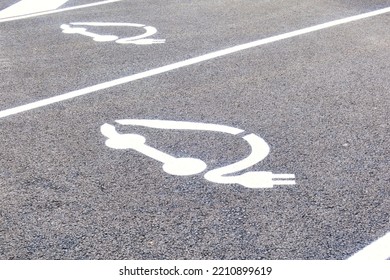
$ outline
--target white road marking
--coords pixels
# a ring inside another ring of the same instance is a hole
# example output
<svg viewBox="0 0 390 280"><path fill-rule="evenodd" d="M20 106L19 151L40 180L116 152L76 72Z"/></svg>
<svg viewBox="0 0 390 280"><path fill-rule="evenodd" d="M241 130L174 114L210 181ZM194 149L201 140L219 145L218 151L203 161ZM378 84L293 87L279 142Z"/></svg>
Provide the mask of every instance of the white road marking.
<svg viewBox="0 0 390 280"><path fill-rule="evenodd" d="M93 38L93 40L99 42L103 42L114 41L118 39L120 37L113 35L103 35L97 34L90 32L88 32L86 28L76 27L72 27L66 24L63 24L60 26L63 31L61 32L68 34L78 34L86 36Z"/></svg>
<svg viewBox="0 0 390 280"><path fill-rule="evenodd" d="M107 4L123 1L124 0L107 0L105 1L98 2L82 5L76 6L60 9L53 10L36 13L32 14L17 16L8 18L0 19L0 23L5 22L30 18L45 15L59 13L73 10L91 7ZM45 0L39 1L39 0L35 2L50 2L48 1L43 1Z"/></svg>
<svg viewBox="0 0 390 280"><path fill-rule="evenodd" d="M242 160L224 167L218 168L210 171L205 174L204 178L212 182L222 184L240 184L248 188L271 188L275 185L295 185L295 181L289 179L295 179L295 174L273 174L272 172L264 171L257 171L247 172L243 174L234 176L228 175L239 172L253 166L264 159L270 153L270 149L267 143L260 137L254 134L250 134L243 137L243 138L250 146L252 150L249 156ZM286 180L277 180L279 179L288 179Z"/></svg>
<svg viewBox="0 0 390 280"><path fill-rule="evenodd" d="M206 169L207 165L202 160L194 158L177 158L156 149L145 144L146 140L143 136L136 134L121 134L117 133L114 126L107 124L101 126L101 133L108 138L106 145L111 148L116 149L132 149L158 161L163 163L163 170L167 173L172 175L181 176L195 175Z"/></svg>
<svg viewBox="0 0 390 280"><path fill-rule="evenodd" d="M244 159L229 165L209 171L204 176L205 179L212 182L222 184L239 184L249 188L271 188L275 185L294 185L295 174L273 174L272 172L262 171L247 172L240 175L228 175L230 174L237 173L253 166L264 159L269 153L270 149L267 143L261 138L253 133L242 137L252 148L250 155ZM172 175L185 176L198 174L205 170L207 166L205 162L199 159L193 158L176 158L161 151L145 144L146 140L142 135L136 134L121 134L117 132L114 126L107 123L101 126L101 133L108 138L105 143L108 147L115 149L132 149L163 163L163 170L167 173ZM160 129L209 131L222 132L237 135L245 131L232 127L215 124L159 120L147 120L129 119L115 121L123 125L141 126Z"/></svg>
<svg viewBox="0 0 390 280"><path fill-rule="evenodd" d="M165 39L144 39L147 37L154 35L158 30L154 27L150 26L146 26L142 24L128 23L102 22L75 22L69 24L63 24L59 27L64 31L61 32L68 34L78 34L90 37L95 41L99 42L103 42L114 41L119 44L129 44L144 45L160 43L165 43ZM108 26L113 27L133 27L142 28L146 31L143 34L131 37L123 38L119 39L119 37L114 35L102 35L88 32L86 28L80 27L74 27L70 25L81 26L97 26L104 27Z"/></svg>
<svg viewBox="0 0 390 280"><path fill-rule="evenodd" d="M375 241L369 245L348 258L348 260L359 261L370 261L385 260L390 259L390 232L387 233L387 234Z"/></svg>
<svg viewBox="0 0 390 280"><path fill-rule="evenodd" d="M101 90L124 84L170 71L227 55L266 44L290 38L320 30L340 25L390 12L390 7L358 15L325 23L302 29L278 35L244 44L239 45L218 51L213 52L179 62L160 67L154 69L113 80L63 94L20 106L0 111L0 118L1 118L39 108L92 93Z"/></svg>
<svg viewBox="0 0 390 280"><path fill-rule="evenodd" d="M116 122L123 125L141 126L146 127L160 129L172 129L189 130L206 131L210 131L226 133L234 135L241 134L244 130L228 126L216 124L203 123L189 122L182 121L178 122L179 121L159 120L153 120L131 119L127 119L123 120L117 120Z"/></svg>
<svg viewBox="0 0 390 280"><path fill-rule="evenodd" d="M37 13L56 9L64 4L70 0L52 0L48 1L26 0L21 0L15 4L1 11L0 12L0 19L5 18L21 16L29 14Z"/></svg>

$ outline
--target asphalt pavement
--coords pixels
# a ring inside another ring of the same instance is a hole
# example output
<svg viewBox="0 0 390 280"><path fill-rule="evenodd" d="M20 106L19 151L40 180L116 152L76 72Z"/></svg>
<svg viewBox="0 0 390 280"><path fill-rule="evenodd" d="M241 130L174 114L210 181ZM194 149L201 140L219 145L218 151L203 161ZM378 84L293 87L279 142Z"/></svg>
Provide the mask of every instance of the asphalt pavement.
<svg viewBox="0 0 390 280"><path fill-rule="evenodd" d="M125 1L0 22L0 259L347 259L390 231L390 98L390 12L303 34L192 63L190 59L293 31L390 7L390 1L305 1L205 0ZM96 2L72 0L64 4L64 8ZM191 158L188 165L183 161L172 167L178 158ZM13 108L25 108L8 115L1 113ZM67 96L62 100L50 101L53 96ZM139 75L129 82L118 79ZM139 39L135 38L147 32L153 35ZM147 71L160 68L158 75ZM285 176L281 181L270 181L270 176L276 179ZM174 174L189 171L189 175Z"/></svg>

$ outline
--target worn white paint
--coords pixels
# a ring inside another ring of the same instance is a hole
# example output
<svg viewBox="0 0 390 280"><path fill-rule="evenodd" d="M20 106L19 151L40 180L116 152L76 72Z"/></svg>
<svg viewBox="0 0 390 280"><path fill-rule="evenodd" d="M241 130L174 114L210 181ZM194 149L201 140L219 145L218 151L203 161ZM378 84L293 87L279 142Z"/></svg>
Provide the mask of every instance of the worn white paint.
<svg viewBox="0 0 390 280"><path fill-rule="evenodd" d="M390 259L390 232L387 233L387 234L373 242L350 257L349 256L348 260L357 261L372 261L385 260Z"/></svg>
<svg viewBox="0 0 390 280"><path fill-rule="evenodd" d="M0 11L0 19L21 16L51 10L57 9L64 4L70 0L52 0L48 1L30 0L22 0L5 9Z"/></svg>
<svg viewBox="0 0 390 280"><path fill-rule="evenodd" d="M31 18L40 16L45 15L59 13L69 11L97 6L123 1L124 0L107 0L105 1L97 2L93 3L76 6L61 9L49 10L50 11L37 12L33 14L22 15L18 16L13 16L10 18L0 18L0 23ZM48 2L48 3L52 0L48 1L40 0L36 0L36 2Z"/></svg>
<svg viewBox="0 0 390 280"><path fill-rule="evenodd" d="M141 45L158 44L165 43L165 39L152 39L150 38L146 39L146 37L149 37L157 33L157 29L155 27L142 25L143 24L129 23L100 22L75 22L68 24L62 24L60 27L63 33L70 34L78 34L90 37L95 41L99 42L103 42L114 41L119 44L132 44ZM140 35L129 37L124 38L120 38L114 35L103 35L90 32L84 27L74 27L76 26L114 27L130 27L143 28L145 32Z"/></svg>
<svg viewBox="0 0 390 280"><path fill-rule="evenodd" d="M284 174L276 175L271 172L258 171L245 173L241 175L232 175L253 166L265 158L269 153L270 149L267 143L261 138L253 133L242 137L251 147L251 152L249 156L244 159L232 164L209 171L203 176L207 180L215 183L226 184L239 184L249 188L271 188L276 185L295 185L294 174ZM167 154L146 144L146 140L143 136L136 134L122 134L118 133L113 125L105 124L101 126L101 131L104 136L108 138L106 145L111 148L118 149L132 149L163 163L163 169L167 174L184 176L189 175L193 175L203 172L207 167L206 163L199 159L193 158L177 158ZM130 119L126 120L117 120L116 122L123 125L138 126L160 129L208 131L220 132L237 135L245 131L236 128L222 125L214 124L192 122L157 120L147 120Z"/></svg>
<svg viewBox="0 0 390 280"><path fill-rule="evenodd" d="M116 86L124 84L156 75L185 67L213 59L270 43L320 30L351 22L383 14L390 12L390 7L346 18L325 23L275 36L263 39L221 50L182 61L153 69L136 74L134 74L110 81L101 83L96 85L77 90L38 101L23 105L1 111L0 112L0 118L2 118L35 109L61 102L78 97Z"/></svg>

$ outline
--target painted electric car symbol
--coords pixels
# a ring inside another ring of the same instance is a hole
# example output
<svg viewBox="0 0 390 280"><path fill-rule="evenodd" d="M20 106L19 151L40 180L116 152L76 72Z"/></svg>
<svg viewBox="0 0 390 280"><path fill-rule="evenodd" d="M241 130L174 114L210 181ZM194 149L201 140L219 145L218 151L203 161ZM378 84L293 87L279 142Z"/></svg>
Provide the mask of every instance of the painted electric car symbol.
<svg viewBox="0 0 390 280"><path fill-rule="evenodd" d="M269 154L270 149L267 143L260 137L254 134L250 133L241 138L248 143L251 148L251 152L249 156L235 163L208 171L204 175L205 179L212 182L222 184L239 184L245 187L252 188L271 188L275 185L295 185L295 174L274 174L268 171L254 171L248 172L238 175L232 175L253 166L264 159ZM136 134L122 134L117 132L115 126L106 123L101 126L101 133L108 138L105 143L108 147L115 149L131 149L139 152L162 163L164 171L169 174L179 176L184 176L193 175L201 173L207 169L207 164L200 159L194 158L178 158L163 152L146 144L146 139L142 135ZM153 120L126 119L124 120L117 120L116 123L123 125L147 127L157 129L184 130L209 131L227 133L233 135L245 134L243 130L227 126L215 124L199 123L179 121Z"/></svg>
<svg viewBox="0 0 390 280"><path fill-rule="evenodd" d="M99 42L107 42L114 41L119 44L132 44L141 45L158 44L165 43L165 39L156 39L146 38L153 35L157 32L157 28L150 26L146 26L142 24L130 23L123 23L101 22L74 22L69 24L63 24L60 26L63 33L70 34L77 34L86 36L91 37L94 41ZM103 35L90 32L84 26L103 27L129 27L142 28L145 32L136 36L124 38L119 38L119 36L113 35Z"/></svg>

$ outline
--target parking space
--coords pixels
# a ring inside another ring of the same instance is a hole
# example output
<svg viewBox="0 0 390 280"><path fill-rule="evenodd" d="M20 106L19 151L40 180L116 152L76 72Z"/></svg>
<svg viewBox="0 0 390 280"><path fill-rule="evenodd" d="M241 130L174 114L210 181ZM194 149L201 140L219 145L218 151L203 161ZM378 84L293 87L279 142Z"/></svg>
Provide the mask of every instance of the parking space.
<svg viewBox="0 0 390 280"><path fill-rule="evenodd" d="M242 8L234 2L227 5L204 3L196 4L176 2L167 5L138 2L121 1L110 4L68 11L61 13L2 23L1 37L8 39L2 42L2 56L10 62L8 71L4 71L4 79L8 83L3 83L1 88L2 96L1 108L5 109L108 81L205 54L213 51L296 30L317 24L365 12L369 8L352 9L333 4L312 5L311 1L288 4L291 9L277 3L252 2ZM96 34L117 36L122 39L141 35L146 32L145 27L154 27L158 31L146 39L159 39L168 40L163 44L139 45L133 43L119 44L114 41L95 42L94 38L76 33L66 33L78 28L84 28L88 32ZM74 23L97 23L103 24L109 22L120 24L138 24L144 27L71 25ZM263 12L260 15L251 10Z"/></svg>
<svg viewBox="0 0 390 280"><path fill-rule="evenodd" d="M389 14L385 13L343 24L248 47L243 44L387 7L386 1L348 3L337 1L242 1L219 1L125 1L16 21L2 22L0 60L2 64L0 130L2 140L0 166L2 238L0 256L5 259L273 259L345 259L389 232L389 98ZM7 115L6 110L40 100L49 100L20 112ZM68 1L67 6L85 4L89 1ZM64 99L50 103L49 97L65 95ZM72 97L67 94L84 89L88 92ZM215 52L228 49L225 55ZM137 73L145 73L132 80ZM199 57L199 62L188 60Z"/></svg>

